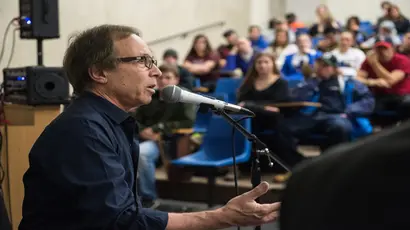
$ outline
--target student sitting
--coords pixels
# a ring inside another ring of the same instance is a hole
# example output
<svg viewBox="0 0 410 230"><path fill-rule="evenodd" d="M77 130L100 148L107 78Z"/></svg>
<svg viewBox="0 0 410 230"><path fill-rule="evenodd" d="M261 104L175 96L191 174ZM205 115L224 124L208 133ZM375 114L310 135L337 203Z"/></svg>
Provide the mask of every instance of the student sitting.
<svg viewBox="0 0 410 230"><path fill-rule="evenodd" d="M326 149L337 144L347 142L352 138L366 135L372 133L372 128L369 121L363 117L372 114L374 107L374 99L371 93L367 87L358 81L338 75L337 65L339 61L332 54L327 53L318 59L315 65L315 71L316 77L308 79L292 91L292 96L298 101L310 101L322 103L320 108L303 108L304 113L288 119L286 123L297 138L303 138L312 134L319 134L325 136L327 140L322 143L322 149Z"/></svg>
<svg viewBox="0 0 410 230"><path fill-rule="evenodd" d="M237 44L231 51L226 60L227 60L225 70L235 71L234 70L239 68L242 72L242 74L246 74L251 63L252 63L255 53L256 53L252 47L250 41L244 38L238 40Z"/></svg>
<svg viewBox="0 0 410 230"><path fill-rule="evenodd" d="M160 135L168 135L172 134L172 130L183 128L189 128L193 127L196 115L196 106L192 104L180 103L165 103L160 97L158 90L153 96L150 104L138 108L135 113L135 117L138 123L140 141L140 156L138 170L139 188L143 206L153 208L158 206L155 184L155 171L156 161L159 156L159 148L157 142ZM157 87L160 90L169 85L179 85L179 77L177 68L172 65L163 65L158 68L162 71L162 75L157 80Z"/></svg>
<svg viewBox="0 0 410 230"><path fill-rule="evenodd" d="M283 66L281 70L282 73L285 77L295 75L302 75L302 68L304 65L313 66L315 61L317 57L321 55L321 52L315 51L317 50L312 49L312 43L309 35L305 34L298 35L297 41L298 51L297 53L286 56Z"/></svg>

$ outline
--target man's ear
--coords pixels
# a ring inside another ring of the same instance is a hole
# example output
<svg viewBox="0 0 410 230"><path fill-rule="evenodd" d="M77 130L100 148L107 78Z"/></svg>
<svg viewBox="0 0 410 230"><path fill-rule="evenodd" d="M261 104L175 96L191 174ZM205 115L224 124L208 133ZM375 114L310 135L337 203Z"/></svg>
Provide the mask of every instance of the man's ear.
<svg viewBox="0 0 410 230"><path fill-rule="evenodd" d="M88 69L89 76L90 76L92 80L98 83L103 84L107 83L108 80L104 72L105 71L100 70L94 66Z"/></svg>

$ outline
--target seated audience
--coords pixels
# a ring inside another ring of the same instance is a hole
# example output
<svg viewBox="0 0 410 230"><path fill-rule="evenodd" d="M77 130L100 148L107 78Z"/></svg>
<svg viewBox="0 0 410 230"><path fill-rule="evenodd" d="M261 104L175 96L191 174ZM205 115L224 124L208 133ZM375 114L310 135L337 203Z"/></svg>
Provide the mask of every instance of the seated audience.
<svg viewBox="0 0 410 230"><path fill-rule="evenodd" d="M278 70L275 64L275 59L272 54L266 53L258 53L255 57L251 68L244 80L238 91L238 100L240 105L249 109L255 112L256 116L253 120L252 129L253 133L260 133L266 130L274 129L276 131L272 135L269 142L266 142L270 149L280 156L288 164L292 167L305 158L296 151L296 143L290 134L286 131L286 127L281 125L281 116L279 108L270 105L270 104L289 101L288 85L286 80L282 79Z"/></svg>
<svg viewBox="0 0 410 230"><path fill-rule="evenodd" d="M286 123L296 137L303 139L313 134L322 134L327 139L321 145L322 150L338 144L350 141L353 136L360 136L372 133L370 123L366 120L362 120L357 117L370 115L373 111L374 107L374 99L367 86L353 79L339 75L337 69L338 62L335 56L329 53L326 53L315 62L315 78L309 78L293 90L291 96L297 101L306 101L319 102L322 106L318 108L312 108L308 107L302 110L302 114L287 119Z"/></svg>
<svg viewBox="0 0 410 230"><path fill-rule="evenodd" d="M194 86L194 79L191 73L186 69L180 65L178 63L178 54L176 50L172 49L169 49L164 52L163 57L163 62L167 64L176 66L178 68L179 74L179 85L186 88L190 90L192 90Z"/></svg>
<svg viewBox="0 0 410 230"><path fill-rule="evenodd" d="M324 35L325 29L330 27L339 30L341 27L338 22L334 19L329 10L327 6L323 4L322 4L317 7L316 11L317 19L318 17L318 22L312 25L313 26L309 29L309 33L311 37L322 36Z"/></svg>
<svg viewBox="0 0 410 230"><path fill-rule="evenodd" d="M312 67L317 57L321 55L321 52L315 51L317 50L312 49L312 43L309 35L305 34L300 34L297 39L298 52L285 57L285 60L281 70L282 74L286 77L289 76L302 75L302 68L305 66L310 66Z"/></svg>
<svg viewBox="0 0 410 230"><path fill-rule="evenodd" d="M376 111L391 110L398 111L402 118L407 118L410 111L409 103L410 87L410 80L409 76L410 72L410 61L406 56L396 53L391 40L387 39L388 40L381 40L377 41L373 50L368 55L360 70L356 78L371 88L376 99Z"/></svg>
<svg viewBox="0 0 410 230"><path fill-rule="evenodd" d="M140 156L138 170L139 189L141 199L143 206L152 208L158 205L155 183L155 174L156 162L159 156L159 151L158 142L160 135L171 135L173 130L183 128L192 128L196 117L196 105L185 103L166 103L160 98L159 91L169 85L179 85L179 78L178 71L174 65L163 65L158 68L162 71L162 75L157 80L157 85L158 89L153 96L150 104L142 106L136 110L134 115L138 123L140 146Z"/></svg>
<svg viewBox="0 0 410 230"><path fill-rule="evenodd" d="M354 38L351 32L346 32L341 33L339 47L331 52L337 59L339 63L339 69L344 76L356 77L357 72L360 68L366 57L364 52L358 48L352 47L354 43Z"/></svg>
<svg viewBox="0 0 410 230"><path fill-rule="evenodd" d="M408 32L403 36L402 43L397 49L398 53L402 54L410 58L410 32Z"/></svg>
<svg viewBox="0 0 410 230"><path fill-rule="evenodd" d="M268 47L269 43L267 42L265 37L261 34L261 29L259 26L253 25L249 27L248 32L249 39L251 42L252 46L254 50L259 52L264 50Z"/></svg>
<svg viewBox="0 0 410 230"><path fill-rule="evenodd" d="M238 37L237 33L233 30L230 29L223 33L223 36L226 41L226 44L223 44L218 47L218 53L220 57L219 64L220 68L224 68L226 64L226 59L227 57L230 53L233 48L234 48L238 41Z"/></svg>
<svg viewBox="0 0 410 230"><path fill-rule="evenodd" d="M252 47L250 42L247 38L243 38L238 40L237 44L231 51L227 58L226 70L228 70L232 71L236 69L240 69L242 72L242 74L246 74L248 70L248 69L251 64L256 53Z"/></svg>
<svg viewBox="0 0 410 230"><path fill-rule="evenodd" d="M335 49L338 45L340 33L338 30L332 27L326 27L324 31L324 38L318 42L317 47L318 50L322 52L329 52Z"/></svg>
<svg viewBox="0 0 410 230"><path fill-rule="evenodd" d="M289 41L289 35L288 31L282 30L277 30L275 33L275 38L266 51L267 52L272 53L277 60L281 56L282 60L280 60L280 64L279 66L282 66L285 58L288 55L292 54L297 53L298 49L296 44L291 44L293 43ZM277 62L278 63L279 59Z"/></svg>
<svg viewBox="0 0 410 230"><path fill-rule="evenodd" d="M396 5L392 5L388 10L388 19L392 21L394 23L398 34L403 34L409 31L410 27L410 23L408 19L401 13L399 7Z"/></svg>
<svg viewBox="0 0 410 230"><path fill-rule="evenodd" d="M360 19L356 16L351 16L353 17L349 17L346 23L346 30L352 33L354 40L354 46L358 46L359 45L367 39L367 35L360 31Z"/></svg>
<svg viewBox="0 0 410 230"><path fill-rule="evenodd" d="M378 30L377 36L370 38L361 44L360 47L363 49L371 49L375 43L377 39L391 39L394 46L398 46L401 44L401 40L397 33L395 26L395 25L392 21L386 20L381 23Z"/></svg>
<svg viewBox="0 0 410 230"><path fill-rule="evenodd" d="M295 14L293 13L287 13L285 17L288 25L290 29L294 31L296 33L298 29L301 29L306 27L306 25L302 22L297 20L297 18Z"/></svg>
<svg viewBox="0 0 410 230"><path fill-rule="evenodd" d="M212 91L215 89L217 81L220 75L219 72L219 55L215 52L212 49L208 39L205 35L200 34L195 37L191 48L184 62L183 66L196 77L200 79L202 86L208 88Z"/></svg>

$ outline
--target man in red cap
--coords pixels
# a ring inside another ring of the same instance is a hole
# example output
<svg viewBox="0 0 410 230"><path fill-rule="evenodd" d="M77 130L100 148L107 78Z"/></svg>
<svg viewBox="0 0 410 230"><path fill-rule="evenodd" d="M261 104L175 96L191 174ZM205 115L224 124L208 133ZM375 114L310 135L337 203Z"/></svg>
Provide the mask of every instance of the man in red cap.
<svg viewBox="0 0 410 230"><path fill-rule="evenodd" d="M374 94L376 101L376 106L375 111L393 110L398 112L400 120L408 118L410 109L410 80L409 76L410 72L410 59L403 55L395 52L395 48L391 39L387 38L381 39L379 37L374 46L373 50L369 52L367 57L358 73L357 79L370 87Z"/></svg>

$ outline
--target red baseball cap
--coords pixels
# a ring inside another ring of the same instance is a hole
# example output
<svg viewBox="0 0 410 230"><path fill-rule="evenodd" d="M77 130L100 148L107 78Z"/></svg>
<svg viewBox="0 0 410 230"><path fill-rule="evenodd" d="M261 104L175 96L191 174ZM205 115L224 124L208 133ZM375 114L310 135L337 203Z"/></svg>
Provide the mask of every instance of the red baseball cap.
<svg viewBox="0 0 410 230"><path fill-rule="evenodd" d="M393 41L388 37L386 38L377 38L375 43L374 47L382 47L389 48L393 47Z"/></svg>

